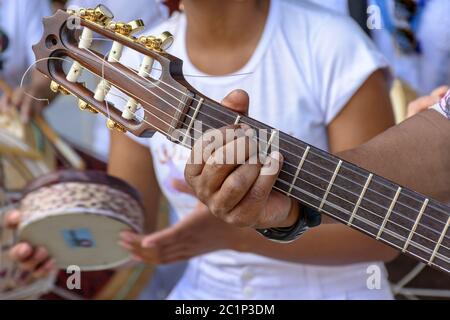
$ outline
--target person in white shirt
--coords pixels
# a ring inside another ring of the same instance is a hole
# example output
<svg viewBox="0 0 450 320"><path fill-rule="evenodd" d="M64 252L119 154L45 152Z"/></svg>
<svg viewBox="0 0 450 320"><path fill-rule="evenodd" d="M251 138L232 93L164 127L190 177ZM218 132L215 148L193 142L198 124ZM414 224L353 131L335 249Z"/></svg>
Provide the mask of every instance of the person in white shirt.
<svg viewBox="0 0 450 320"><path fill-rule="evenodd" d="M175 42L169 52L184 60L184 71L192 85L213 99L219 100L235 87L247 90L250 95L249 115L324 149L341 150L355 146L392 125L392 121L385 74L381 71L387 64L371 43L350 19L333 15L313 5L285 0L279 1L252 1L245 3L232 1L228 6L214 1L209 4L185 0L186 13L178 14L150 33L157 34L166 29L174 34ZM324 243L323 252L318 248L309 256L297 259L295 251L302 251L301 244L291 246L291 252L285 255L250 247L252 235L222 227L211 218L202 216L202 207L193 196L173 191L173 182L183 177L184 166L190 152L172 144L162 136L156 135L147 142L150 146L157 178L164 194L183 219L180 223L192 232L184 232L180 246L167 253L166 260L179 259L190 255L189 243L199 241L197 234L203 234L209 243L195 254L206 253L214 250L225 249L192 259L184 276L171 295L171 299L261 299L392 298L385 274L382 291L369 291L366 286L366 268L371 264L382 266L377 260L388 260L395 255L391 250L372 242L368 242L345 229L337 226L335 230L323 231L323 238L348 237L348 243L340 243L342 251L334 253L336 260L329 254L336 247ZM213 23L217 8L222 15L228 13L233 21L225 19L222 38L229 39L238 36L231 31L237 29L250 6L253 10L252 23L264 21L263 26L256 30L262 35L256 39L244 32L240 50L227 51L226 42L210 36L214 31L202 31L207 23ZM143 240L142 248L133 249L134 236L126 233L123 237L124 245L146 261L150 261L172 241L165 234L151 235ZM370 111L370 104L363 107L356 101L366 93L387 99ZM343 134L343 128L338 125L347 112L353 120L345 125L353 137ZM131 66L138 66L140 57L130 58ZM235 243L230 246L228 232L234 236ZM263 19L265 6L269 6L267 19ZM236 16L236 8L242 8L241 16ZM354 247L355 242L362 244L359 249ZM349 111L353 102L356 112ZM174 227L168 233L180 231ZM360 256L355 251L366 252Z"/></svg>
<svg viewBox="0 0 450 320"><path fill-rule="evenodd" d="M380 10L377 18L381 20L381 29L374 29L370 30L371 35L378 48L385 55L391 66L395 75L407 83L420 95L426 95L437 87L450 84L450 67L442 68L442 66L450 65L450 19L447 18L450 11L450 0L409 0L405 1L393 0L369 0L367 5L376 5ZM348 0L323 1L319 0L303 0L316 3L327 8L343 14L349 14ZM402 49L402 45L407 47L412 45L414 48ZM408 3L407 9L399 3ZM409 36L405 37L405 29Z"/></svg>
<svg viewBox="0 0 450 320"><path fill-rule="evenodd" d="M34 63L35 59L32 50L32 45L36 43L40 40L42 33L42 18L51 14L50 4L48 0L38 0L34 1L20 0L0 0L0 79L13 89L12 94L8 94L0 89L0 112L6 112L14 108L20 109L23 122L28 122L30 114L41 109L47 104L45 99L51 99L53 96L49 89L49 81L38 73L31 70L24 76L28 68ZM22 77L24 82L21 87Z"/></svg>
<svg viewBox="0 0 450 320"><path fill-rule="evenodd" d="M256 0L250 1L184 0L185 13L178 14L148 32L155 35L167 29L175 35L175 41L169 52L184 60L184 72L192 85L211 98L219 100L235 88L246 89L250 95L249 115L323 149L336 152L355 147L394 124L389 98L387 64L369 40L349 18L332 14L315 5L291 0ZM151 140L134 143L127 136L113 133L109 171L136 186L142 193L148 214L154 213L158 205L160 193L156 182L182 219L177 226L144 237L126 232L122 234L122 245L132 251L136 258L151 263L164 263L193 257L183 277L169 297L173 299L388 299L392 297L382 261L395 258L396 252L343 226L333 225L317 229L315 246L305 247L299 242L274 249L266 246L267 242L252 230L234 228L209 215L208 210L193 196L179 192L174 188L182 177L189 151L173 145L162 136L156 134ZM40 261L32 258L39 252L27 244L21 244L12 250L12 254L29 269L34 270ZM367 267L376 264L382 272L381 290L367 289ZM140 64L141 57L126 53L122 61L135 68ZM227 104L240 111L245 111L246 104Z"/></svg>

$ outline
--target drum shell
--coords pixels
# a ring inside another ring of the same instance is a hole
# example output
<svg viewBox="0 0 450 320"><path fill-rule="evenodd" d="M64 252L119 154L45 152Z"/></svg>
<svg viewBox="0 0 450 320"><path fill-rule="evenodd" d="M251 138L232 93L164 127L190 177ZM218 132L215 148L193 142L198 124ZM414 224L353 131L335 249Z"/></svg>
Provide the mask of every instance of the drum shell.
<svg viewBox="0 0 450 320"><path fill-rule="evenodd" d="M19 229L19 236L22 241L28 241L36 245L43 246L47 248L59 267L77 266L84 271L102 270L117 267L129 261L130 257L129 253L118 246L120 231L131 230L138 233L142 232L144 211L136 191L122 181L99 172L81 172L70 170L45 176L32 183L27 189L25 195L20 203L20 209L22 213L22 219Z"/></svg>

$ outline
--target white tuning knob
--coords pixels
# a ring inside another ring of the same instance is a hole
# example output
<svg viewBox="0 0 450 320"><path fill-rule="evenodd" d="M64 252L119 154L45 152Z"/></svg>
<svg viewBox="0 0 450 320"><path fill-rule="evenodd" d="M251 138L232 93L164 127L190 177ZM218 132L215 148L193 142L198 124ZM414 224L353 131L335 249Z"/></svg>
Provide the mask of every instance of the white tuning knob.
<svg viewBox="0 0 450 320"><path fill-rule="evenodd" d="M128 120L131 120L135 118L135 114L138 107L138 103L134 98L130 98L127 103L125 108L122 114L122 117ZM153 68L154 63L154 59L148 56L145 56L140 66L139 73L140 77L148 77L150 74Z"/></svg>

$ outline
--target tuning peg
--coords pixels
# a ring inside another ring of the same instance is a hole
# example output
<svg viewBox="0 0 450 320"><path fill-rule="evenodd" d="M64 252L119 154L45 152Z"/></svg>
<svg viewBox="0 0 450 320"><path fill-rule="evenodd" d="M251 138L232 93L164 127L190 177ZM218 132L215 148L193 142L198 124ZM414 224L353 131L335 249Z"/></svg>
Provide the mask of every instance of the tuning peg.
<svg viewBox="0 0 450 320"><path fill-rule="evenodd" d="M125 36L129 36L143 30L145 26L143 21L139 19L140 20L134 20L128 23L118 22L112 22L108 25L108 29L109 29L117 33Z"/></svg>
<svg viewBox="0 0 450 320"><path fill-rule="evenodd" d="M60 93L64 95L69 95L71 94L69 90L54 81L52 81L50 85L50 88L52 92L56 93Z"/></svg>
<svg viewBox="0 0 450 320"><path fill-rule="evenodd" d="M110 9L105 6L100 4L101 5L99 5L93 9L87 8L80 9L79 12L80 17L90 21L93 22L97 23L104 26L111 22L114 17L114 16Z"/></svg>
<svg viewBox="0 0 450 320"><path fill-rule="evenodd" d="M98 114L98 112L95 108L84 101L80 99L78 102L78 107L79 105L80 110L84 111L88 111L94 114Z"/></svg>
<svg viewBox="0 0 450 320"><path fill-rule="evenodd" d="M138 42L142 44L151 49L155 50L164 51L168 49L172 45L174 40L173 36L170 32L166 31L157 37L153 36L141 36L138 40Z"/></svg>
<svg viewBox="0 0 450 320"><path fill-rule="evenodd" d="M170 32L166 31L162 33L158 38L160 40L161 44L161 48L162 50L166 50L170 48L172 45L174 41L174 37L173 36Z"/></svg>
<svg viewBox="0 0 450 320"><path fill-rule="evenodd" d="M111 119L108 119L106 124L108 129L113 130L115 130L122 133L126 133L127 132L125 128L121 125L117 123Z"/></svg>

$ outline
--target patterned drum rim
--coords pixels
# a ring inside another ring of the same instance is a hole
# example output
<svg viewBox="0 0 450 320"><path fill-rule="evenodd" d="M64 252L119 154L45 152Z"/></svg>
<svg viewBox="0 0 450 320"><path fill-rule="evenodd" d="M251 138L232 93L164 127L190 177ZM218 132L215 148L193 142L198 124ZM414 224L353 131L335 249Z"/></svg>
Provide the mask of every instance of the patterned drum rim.
<svg viewBox="0 0 450 320"><path fill-rule="evenodd" d="M30 193L38 189L56 184L71 182L75 182L106 185L113 188L121 191L131 196L142 206L142 200L140 195L137 190L127 183L119 178L108 175L103 172L93 170L87 171L73 170L70 169L66 170L61 170L41 176L28 184L23 193L24 197Z"/></svg>

